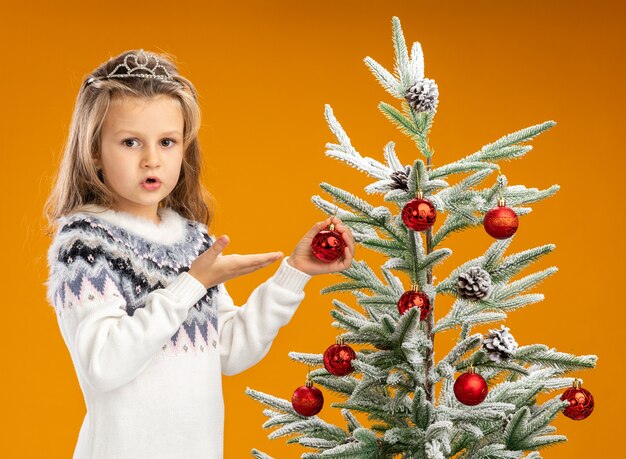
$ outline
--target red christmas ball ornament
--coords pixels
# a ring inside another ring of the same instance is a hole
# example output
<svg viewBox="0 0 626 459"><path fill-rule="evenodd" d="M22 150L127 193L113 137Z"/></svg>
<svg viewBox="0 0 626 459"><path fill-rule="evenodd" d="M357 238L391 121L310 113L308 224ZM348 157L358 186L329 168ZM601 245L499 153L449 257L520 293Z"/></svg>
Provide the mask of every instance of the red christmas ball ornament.
<svg viewBox="0 0 626 459"><path fill-rule="evenodd" d="M323 358L325 369L330 373L337 376L343 376L349 374L354 370L352 366L351 361L356 358L356 353L350 346L343 343L343 339L338 337L336 343L328 347L324 353Z"/></svg>
<svg viewBox="0 0 626 459"><path fill-rule="evenodd" d="M397 304L400 315L403 315L409 308L416 307L420 308L420 320L424 320L432 310L431 302L427 294L418 290L418 286L413 283L412 289L402 294Z"/></svg>
<svg viewBox="0 0 626 459"><path fill-rule="evenodd" d="M320 412L323 406L324 400L322 392L317 388L313 386L313 382L308 377L305 386L298 387L294 392L292 398L292 405L295 411L303 416L312 416Z"/></svg>
<svg viewBox="0 0 626 459"><path fill-rule="evenodd" d="M569 401L570 405L563 410L564 415L574 420L582 420L588 417L593 412L594 406L594 399L592 394L581 386L580 380L575 379L572 387L567 389L559 399Z"/></svg>
<svg viewBox="0 0 626 459"><path fill-rule="evenodd" d="M341 234L334 230L334 224L330 223L327 230L323 230L317 233L313 239L311 245L312 250L315 257L324 262L332 262L340 258L343 254L346 245Z"/></svg>
<svg viewBox="0 0 626 459"><path fill-rule="evenodd" d="M407 227L415 231L424 231L429 229L435 223L437 214L435 208L431 202L426 199L423 199L423 193L418 191L417 197L408 202L403 208L401 216L404 223Z"/></svg>
<svg viewBox="0 0 626 459"><path fill-rule="evenodd" d="M513 209L507 207L504 199L500 198L498 202L498 206L489 210L484 216L483 225L487 233L491 236L497 239L506 239L512 236L517 231L519 224L518 216Z"/></svg>
<svg viewBox="0 0 626 459"><path fill-rule="evenodd" d="M454 385L454 392L457 400L463 404L471 406L477 405L484 401L488 393L488 387L484 378L480 375L474 372L474 369L470 366L470 370L457 378Z"/></svg>

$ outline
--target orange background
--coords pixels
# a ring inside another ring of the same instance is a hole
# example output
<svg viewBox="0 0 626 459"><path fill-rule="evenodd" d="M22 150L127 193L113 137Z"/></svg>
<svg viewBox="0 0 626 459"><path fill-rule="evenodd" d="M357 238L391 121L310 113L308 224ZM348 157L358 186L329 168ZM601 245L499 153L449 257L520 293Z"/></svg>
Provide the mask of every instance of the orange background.
<svg viewBox="0 0 626 459"><path fill-rule="evenodd" d="M85 409L70 357L45 296L47 238L43 233L42 207L66 137L73 105L82 77L107 58L134 47L177 55L180 71L194 82L201 95L206 186L218 198L213 232L230 235L231 243L225 253L253 253L280 250L287 255L311 225L325 217L309 200L315 193L332 200L318 185L324 181L356 193L375 205L383 205L382 195L367 196L362 189L374 179L324 155L325 143L336 141L323 118L324 103L329 103L360 154L383 161L383 145L393 139L400 160L410 165L418 154L413 144L380 114L378 102L399 103L381 88L362 61L368 55L389 69L393 68L391 17L400 17L407 42L420 41L424 50L426 76L439 83L440 101L431 136L435 167L456 160L511 132L551 119L558 124L529 143L535 148L520 160L500 163L510 183L545 189L556 183L562 188L554 197L531 205L533 212L521 218L520 229L506 255L553 242L556 250L521 272L521 276L555 265L560 270L532 291L545 294L545 300L510 314L506 322L520 345L543 343L562 352L599 355L597 369L574 373L595 396L596 409L589 419L577 423L559 415L554 424L569 442L543 451L543 458L585 458L606 448L612 450L601 457L618 457L613 447L616 426L623 423L623 372L617 356L623 347L623 240L617 236L624 224L622 194L624 155L617 137L623 132L624 80L624 7L621 2L529 1L422 2L418 1L214 2L154 1L147 4L113 1L103 2L35 2L17 11L18 4L5 5L1 39L3 55L1 120L3 128L1 180L3 221L2 306L5 334L1 439L3 457L71 458ZM242 374L224 378L226 411L225 458L244 458L254 446L277 458L296 458L309 449L266 438L262 405L243 394L246 386L290 400L293 390L304 382L306 367L287 358L288 351L322 353L340 331L331 326L332 296L318 294L323 287L342 280L342 275L314 276L305 289L306 297L290 323L282 329L265 360ZM483 253L492 241L481 228L448 237L443 244L455 253L434 271L440 281L456 266ZM228 283L236 304L243 304L252 290L274 272L277 264ZM327 402L320 416L345 428L340 412L329 404L340 399L323 389ZM384 257L357 246L356 260L367 260L378 275ZM458 332L449 332L437 341L436 360L442 358ZM442 317L451 300L438 300L436 318ZM354 296L343 294L336 297L356 307ZM496 324L472 330L483 332ZM492 185L495 174L483 185Z"/></svg>

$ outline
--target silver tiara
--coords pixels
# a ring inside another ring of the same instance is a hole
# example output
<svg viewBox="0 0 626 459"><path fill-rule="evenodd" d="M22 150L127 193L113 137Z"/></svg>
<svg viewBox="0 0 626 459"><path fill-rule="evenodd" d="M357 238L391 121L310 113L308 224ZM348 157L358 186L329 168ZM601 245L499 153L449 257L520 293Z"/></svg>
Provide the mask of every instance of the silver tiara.
<svg viewBox="0 0 626 459"><path fill-rule="evenodd" d="M166 80L173 80L172 75L168 72L166 68L161 65L157 56L152 54L146 53L142 48L138 54L130 53L125 56L123 63L119 64L108 74L104 78L127 78L131 77L148 78L154 78ZM86 81L89 86L93 81L102 78L91 77ZM149 66L151 59L154 64Z"/></svg>

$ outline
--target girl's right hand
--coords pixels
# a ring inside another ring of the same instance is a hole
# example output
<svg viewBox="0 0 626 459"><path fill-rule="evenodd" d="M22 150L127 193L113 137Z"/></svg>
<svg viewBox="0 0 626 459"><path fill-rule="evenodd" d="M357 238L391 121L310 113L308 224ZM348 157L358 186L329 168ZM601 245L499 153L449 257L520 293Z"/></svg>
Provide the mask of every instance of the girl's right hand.
<svg viewBox="0 0 626 459"><path fill-rule="evenodd" d="M231 279L260 269L284 257L283 252L274 252L258 254L242 255L237 254L229 255L221 255L222 251L229 242L229 237L224 235L217 239L212 246L197 257L192 263L188 273L194 277L204 285L207 289Z"/></svg>

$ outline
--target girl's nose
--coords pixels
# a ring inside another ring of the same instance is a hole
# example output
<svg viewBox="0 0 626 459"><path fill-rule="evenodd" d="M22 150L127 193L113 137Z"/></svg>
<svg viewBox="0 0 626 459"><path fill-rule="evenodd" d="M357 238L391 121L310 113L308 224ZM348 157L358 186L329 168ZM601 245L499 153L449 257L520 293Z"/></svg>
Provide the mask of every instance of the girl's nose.
<svg viewBox="0 0 626 459"><path fill-rule="evenodd" d="M158 165L159 160L158 147L155 146L151 144L147 145L143 152L143 163L151 167Z"/></svg>

